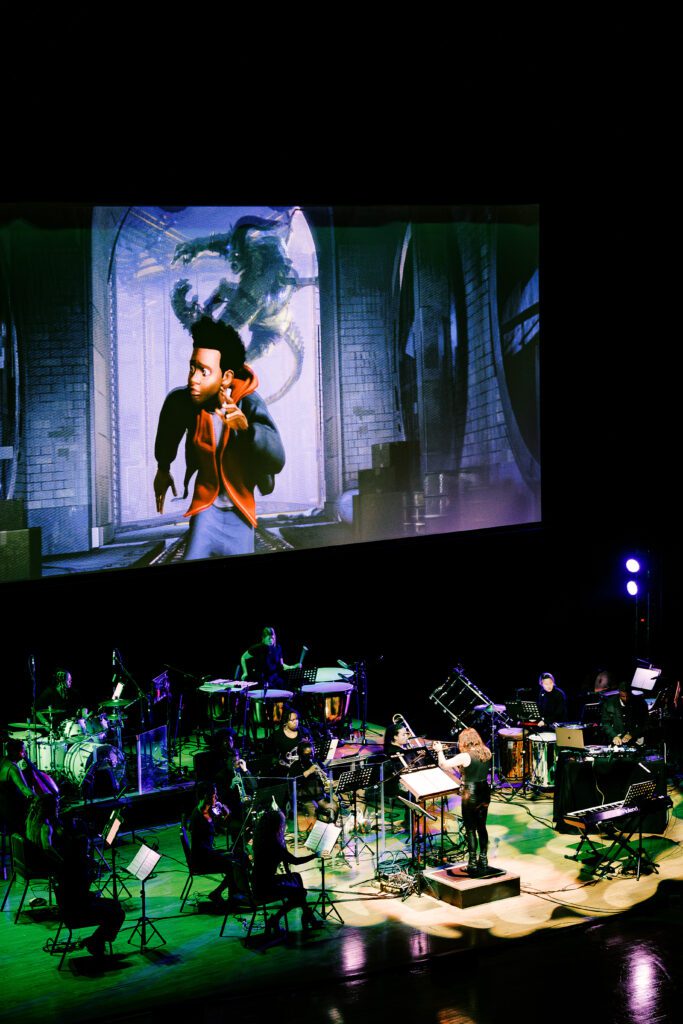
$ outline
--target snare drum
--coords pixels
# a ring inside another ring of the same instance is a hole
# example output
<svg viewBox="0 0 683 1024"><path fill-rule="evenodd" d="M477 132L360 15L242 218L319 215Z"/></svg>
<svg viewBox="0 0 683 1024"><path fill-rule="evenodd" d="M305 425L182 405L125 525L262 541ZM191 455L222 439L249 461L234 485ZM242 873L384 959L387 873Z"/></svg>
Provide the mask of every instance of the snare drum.
<svg viewBox="0 0 683 1024"><path fill-rule="evenodd" d="M531 783L542 788L552 788L554 784L555 764L556 734L552 732L542 732L528 735L528 739L530 763L530 775Z"/></svg>
<svg viewBox="0 0 683 1024"><path fill-rule="evenodd" d="M352 684L344 682L322 682L313 684L306 684L301 687L302 703L302 709L308 718L329 725L340 723L347 714L353 689Z"/></svg>
<svg viewBox="0 0 683 1024"><path fill-rule="evenodd" d="M523 733L521 729L511 728L503 728L498 730L500 771L505 778L511 781L522 781L524 774L524 762Z"/></svg>

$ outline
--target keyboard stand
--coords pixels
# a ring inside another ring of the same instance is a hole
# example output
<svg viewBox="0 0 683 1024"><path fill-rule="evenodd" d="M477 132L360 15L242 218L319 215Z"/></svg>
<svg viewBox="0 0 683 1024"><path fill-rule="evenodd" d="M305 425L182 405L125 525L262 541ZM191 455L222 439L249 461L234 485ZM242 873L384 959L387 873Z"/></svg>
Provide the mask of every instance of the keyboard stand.
<svg viewBox="0 0 683 1024"><path fill-rule="evenodd" d="M580 856L581 851L585 845L590 847L593 856L596 858L597 862L595 866L592 870L596 872L603 858L604 850L597 847L586 831L580 829L576 823L572 823L580 832L580 842L574 855L565 854L565 859L580 861Z"/></svg>
<svg viewBox="0 0 683 1024"><path fill-rule="evenodd" d="M615 826L616 831L611 845L604 857L608 865L619 850L623 850L627 856L626 866L632 861L636 861L636 880L639 880L643 866L658 874L659 870L655 862L646 852L643 848L643 834L642 825L644 809L641 808L633 813L637 816L637 824L627 835L625 830L621 831ZM631 843L632 837L638 833L638 843L636 849Z"/></svg>

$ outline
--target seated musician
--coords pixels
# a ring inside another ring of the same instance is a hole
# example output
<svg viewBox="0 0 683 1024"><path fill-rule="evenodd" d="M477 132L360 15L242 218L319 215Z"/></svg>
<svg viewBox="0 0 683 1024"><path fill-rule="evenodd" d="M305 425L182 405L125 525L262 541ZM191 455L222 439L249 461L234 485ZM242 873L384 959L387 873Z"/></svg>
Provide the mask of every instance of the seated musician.
<svg viewBox="0 0 683 1024"><path fill-rule="evenodd" d="M301 663L293 664L284 664L282 648L277 642L275 631L272 627L263 627L261 641L246 650L241 657L241 663L242 679L256 681L268 687L282 687L284 682L282 672L301 667Z"/></svg>
<svg viewBox="0 0 683 1024"><path fill-rule="evenodd" d="M35 793L19 764L26 756L24 740L8 739L6 746L6 754L0 761L0 816L6 825L8 832L24 834L27 812Z"/></svg>
<svg viewBox="0 0 683 1024"><path fill-rule="evenodd" d="M189 824L192 868L198 873L211 873L222 874L223 878L217 887L208 894L211 901L220 906L227 905L222 896L223 891L228 890L228 905L238 901L237 887L235 879L235 861L233 855L215 849L214 844L218 824L226 825L229 815L228 809L218 801L215 784L211 783L202 788L197 806L193 810Z"/></svg>
<svg viewBox="0 0 683 1024"><path fill-rule="evenodd" d="M48 712L50 708L57 713L60 721L66 718L74 718L81 723L82 733L86 732L85 722L88 712L79 694L73 686L71 673L63 669L59 669L55 672L52 684L40 693L36 702L37 707L36 714L38 719L51 730L54 724Z"/></svg>
<svg viewBox="0 0 683 1024"><path fill-rule="evenodd" d="M557 686L553 674L545 672L539 678L539 694L537 699L540 715L538 726L553 725L567 720L567 699L565 693Z"/></svg>
<svg viewBox="0 0 683 1024"><path fill-rule="evenodd" d="M299 907L302 912L302 929L306 931L322 927L322 922L316 918L306 899L307 893L300 875L290 870L290 865L300 865L315 859L316 853L297 857L288 850L285 841L286 819L281 810L269 809L262 814L255 827L253 846L253 887L256 900L285 899L285 906L269 918L267 924L267 934L279 934L279 920L283 914ZM285 865L285 874L278 873L279 865Z"/></svg>
<svg viewBox="0 0 683 1024"><path fill-rule="evenodd" d="M102 898L98 893L90 893L90 885L96 874L89 852L88 839L78 822L62 819L59 813L59 798L52 793L35 798L29 812L26 829L27 839L44 858L45 865L55 876L58 905L65 918L78 926L97 925L95 932L79 944L97 959L104 956L107 943L114 941L125 919L125 913L118 900Z"/></svg>
<svg viewBox="0 0 683 1024"><path fill-rule="evenodd" d="M621 683L617 694L604 698L602 706L600 724L607 742L615 747L634 744L640 746L644 745L648 730L649 711L645 699L640 695L633 692L629 684Z"/></svg>
<svg viewBox="0 0 683 1024"><path fill-rule="evenodd" d="M279 727L273 735L271 742L275 759L280 766L287 768L297 756L296 749L299 743L304 739L310 739L308 732L299 726L299 717L297 712L293 710L286 710Z"/></svg>
<svg viewBox="0 0 683 1024"><path fill-rule="evenodd" d="M384 794L385 800L394 800L401 794L399 776L400 772L404 769L407 763L405 754L409 733L404 723L393 722L385 731L383 743L383 750L386 759L384 769ZM406 806L403 818L403 828L409 828L410 814L409 810Z"/></svg>
<svg viewBox="0 0 683 1024"><path fill-rule="evenodd" d="M313 761L314 749L311 741L305 740L297 745L297 757L292 763L288 773L290 778L297 778L297 804L300 820L303 812L310 826L316 818L325 822L335 822L339 813L339 803L336 797L331 791L331 785L322 768Z"/></svg>

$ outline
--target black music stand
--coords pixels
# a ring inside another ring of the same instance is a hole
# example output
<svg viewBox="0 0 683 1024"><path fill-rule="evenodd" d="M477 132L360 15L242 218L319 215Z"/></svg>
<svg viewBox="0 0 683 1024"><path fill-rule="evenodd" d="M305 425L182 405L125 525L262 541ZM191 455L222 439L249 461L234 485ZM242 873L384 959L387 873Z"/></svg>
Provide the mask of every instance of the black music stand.
<svg viewBox="0 0 683 1024"><path fill-rule="evenodd" d="M427 829L426 824L428 820L434 821L438 820L436 815L428 811L420 805L402 796L397 797L411 811L411 864L418 880L417 895L422 896L423 873L426 863ZM419 827L422 822L422 829Z"/></svg>
<svg viewBox="0 0 683 1024"><path fill-rule="evenodd" d="M612 844L604 855L602 863L606 865L603 874L609 872L609 866L617 851L622 850L627 854L627 865L634 860L636 864L636 880L639 880L643 865L655 873L659 873L656 863L644 850L642 840L643 826L643 817L647 809L647 804L654 795L656 787L656 780L647 780L630 785L623 802L625 807L633 807L636 820L635 826L626 835L626 829L620 829L618 825L614 825L615 832ZM636 850L631 844L631 839L638 832L638 845Z"/></svg>
<svg viewBox="0 0 683 1024"><path fill-rule="evenodd" d="M334 914L342 926L344 922L336 907L337 901L328 896L325 884L325 856L330 854L341 833L341 828L331 823L325 823L317 821L306 840L305 847L320 855L321 878L321 889L317 900L311 909L325 919Z"/></svg>
<svg viewBox="0 0 683 1024"><path fill-rule="evenodd" d="M359 855L358 850L359 844L370 852L371 856L375 856L369 844L359 837L357 827L357 791L361 788L365 789L373 784L372 778L373 774L377 776L379 772L380 764L354 766L346 771L342 771L337 782L337 792L353 792L353 815L354 823L349 836L342 844L340 848L340 853L353 842L354 846L354 855L357 862Z"/></svg>
<svg viewBox="0 0 683 1024"><path fill-rule="evenodd" d="M530 788L536 792L541 788L532 783L530 777L530 766L531 754L528 739L531 732L538 727L538 723L540 719L540 711L536 700L523 700L511 702L508 706L508 711L511 715L519 720L522 730L522 791L525 796Z"/></svg>
<svg viewBox="0 0 683 1024"><path fill-rule="evenodd" d="M125 869L141 881L141 914L128 941L132 943L136 933L140 932L140 948L142 952L147 946L147 927L160 939L162 944L167 943L146 913L145 881L149 877L160 858L160 854L143 843L132 861Z"/></svg>
<svg viewBox="0 0 683 1024"><path fill-rule="evenodd" d="M102 831L102 838L104 843L111 848L112 865L110 877L101 890L102 893L106 892L111 884L111 897L115 900L119 900L118 890L120 888L124 890L128 898L131 898L131 894L124 882L117 873L116 864L116 837L123 821L123 814L119 809L115 809L111 814Z"/></svg>

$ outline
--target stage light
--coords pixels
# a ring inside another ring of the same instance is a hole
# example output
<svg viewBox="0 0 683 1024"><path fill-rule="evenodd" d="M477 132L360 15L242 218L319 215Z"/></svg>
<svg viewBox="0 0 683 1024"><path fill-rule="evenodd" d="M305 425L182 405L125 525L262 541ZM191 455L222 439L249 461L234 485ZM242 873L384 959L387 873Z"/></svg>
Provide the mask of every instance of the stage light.
<svg viewBox="0 0 683 1024"><path fill-rule="evenodd" d="M637 559L633 557L629 557L625 563L627 571L631 573L636 574L640 571L641 567L640 563Z"/></svg>
<svg viewBox="0 0 683 1024"><path fill-rule="evenodd" d="M629 580L626 585L627 592L632 596L636 596L639 591L638 583L634 580Z"/></svg>

